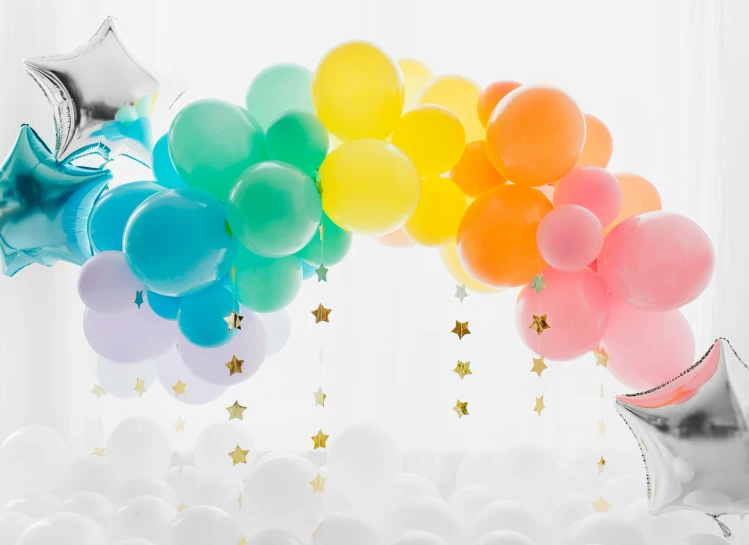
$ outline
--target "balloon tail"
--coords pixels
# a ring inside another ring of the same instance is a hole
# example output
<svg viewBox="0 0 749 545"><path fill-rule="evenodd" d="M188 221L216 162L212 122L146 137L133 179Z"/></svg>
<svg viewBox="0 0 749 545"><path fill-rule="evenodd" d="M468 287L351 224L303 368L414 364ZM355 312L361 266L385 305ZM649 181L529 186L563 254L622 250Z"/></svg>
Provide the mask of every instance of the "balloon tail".
<svg viewBox="0 0 749 545"><path fill-rule="evenodd" d="M719 515L706 514L710 517L713 518L719 527L723 534L726 539L731 539L733 535L732 531L726 524L719 520Z"/></svg>

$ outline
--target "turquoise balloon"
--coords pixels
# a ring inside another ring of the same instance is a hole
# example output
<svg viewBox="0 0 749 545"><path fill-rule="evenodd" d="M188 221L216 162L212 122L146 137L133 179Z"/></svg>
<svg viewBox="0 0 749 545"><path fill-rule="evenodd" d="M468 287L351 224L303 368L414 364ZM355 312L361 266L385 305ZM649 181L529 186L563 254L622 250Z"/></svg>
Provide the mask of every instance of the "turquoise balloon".
<svg viewBox="0 0 749 545"><path fill-rule="evenodd" d="M173 321L177 319L182 297L171 297L158 294L147 289L146 294L146 298L152 311L162 318Z"/></svg>
<svg viewBox="0 0 749 545"><path fill-rule="evenodd" d="M301 260L302 271L303 275L303 280L307 280L315 276L316 277L315 266L303 260Z"/></svg>
<svg viewBox="0 0 749 545"><path fill-rule="evenodd" d="M186 185L175 168L169 154L168 145L168 134L164 134L155 144L152 155L152 168L154 176L159 184L168 189L184 188Z"/></svg>
<svg viewBox="0 0 749 545"><path fill-rule="evenodd" d="M272 312L282 309L292 302L300 290L303 278L301 261L293 255L280 258L268 258L256 255L238 244L235 256L235 264L237 271L237 295L240 302L246 307L257 312Z"/></svg>
<svg viewBox="0 0 749 545"><path fill-rule="evenodd" d="M246 108L264 129L268 129L275 118L282 113L288 110L301 110L309 112L314 112L311 95L312 72L304 67L293 64L276 64L265 69L255 76L248 89L246 96Z"/></svg>
<svg viewBox="0 0 749 545"><path fill-rule="evenodd" d="M254 253L267 257L281 257L292 254L302 249L316 232L322 215L322 205L320 195L313 181L301 170L287 163L269 161L255 165L243 173L232 190L227 205L227 217L234 237Z"/></svg>
<svg viewBox="0 0 749 545"><path fill-rule="evenodd" d="M352 243L353 234L339 227L323 213L322 222L324 237L322 242L319 236L313 236L303 249L298 252L297 256L309 263L318 266L322 263L329 265L334 265L338 263L347 255Z"/></svg>
<svg viewBox="0 0 749 545"><path fill-rule="evenodd" d="M177 320L179 328L185 338L196 345L209 348L222 345L230 341L236 333L236 329L229 330L228 325L224 318L230 315L232 311L239 313L239 307L231 291L219 283L214 285L198 293L184 297L181 303Z"/></svg>
<svg viewBox="0 0 749 545"><path fill-rule="evenodd" d="M262 128L243 108L221 100L207 99L191 103L177 114L169 130L168 149L173 163L180 176L188 186L207 191L225 203L231 189L244 170L257 163L267 159L264 134Z"/></svg>
<svg viewBox="0 0 749 545"><path fill-rule="evenodd" d="M151 182L134 182L116 187L104 193L95 206L89 222L89 235L92 246L97 253L109 250L123 251L123 236L126 225L131 215L140 204L149 197L164 190L166 188Z"/></svg>
<svg viewBox="0 0 749 545"><path fill-rule="evenodd" d="M131 270L146 288L159 294L174 297L185 296L202 290L229 272L232 263L234 244L227 229L225 207L214 197L199 189L185 188L163 191L148 198L137 208L128 221L123 240L123 250Z"/></svg>
<svg viewBox="0 0 749 545"><path fill-rule="evenodd" d="M281 161L292 164L311 176L315 174L327 155L329 144L329 134L317 116L312 113L298 110L292 110L283 113L273 121L266 133L266 145L270 159Z"/></svg>

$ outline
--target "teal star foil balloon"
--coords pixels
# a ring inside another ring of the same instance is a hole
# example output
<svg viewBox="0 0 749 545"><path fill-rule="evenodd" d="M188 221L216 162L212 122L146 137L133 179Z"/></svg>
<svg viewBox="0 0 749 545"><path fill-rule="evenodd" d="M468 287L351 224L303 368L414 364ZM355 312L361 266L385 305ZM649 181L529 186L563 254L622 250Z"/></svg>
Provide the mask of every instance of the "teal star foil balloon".
<svg viewBox="0 0 749 545"><path fill-rule="evenodd" d="M49 266L60 260L82 265L92 254L88 233L88 222L95 203L108 184L112 176L108 170L94 169L58 163L50 151L34 130L27 125L23 125L13 148L0 169L0 246L3 273L10 277L23 268L33 263Z"/></svg>

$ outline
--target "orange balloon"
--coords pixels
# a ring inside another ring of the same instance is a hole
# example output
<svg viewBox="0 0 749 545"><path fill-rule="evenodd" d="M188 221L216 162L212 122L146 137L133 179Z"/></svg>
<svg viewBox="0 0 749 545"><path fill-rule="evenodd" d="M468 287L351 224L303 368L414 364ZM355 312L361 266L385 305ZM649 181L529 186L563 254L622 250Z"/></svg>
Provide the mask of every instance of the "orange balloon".
<svg viewBox="0 0 749 545"><path fill-rule="evenodd" d="M505 97L494 110L487 126L486 139L488 155L492 163L506 179L520 185L538 186L557 181L574 167L580 155L585 139L585 121L582 113L574 101L565 93L555 88L544 86L522 86Z"/></svg>
<svg viewBox="0 0 749 545"><path fill-rule="evenodd" d="M402 227L394 231L385 235L374 237L378 242L386 246L393 248L407 248L415 246L417 244L409 238L405 233Z"/></svg>
<svg viewBox="0 0 749 545"><path fill-rule="evenodd" d="M553 207L550 201L540 192L534 189L517 185L508 184L484 193L471 204L464 215L457 233L458 254L461 263L470 276L483 284L494 287L520 286L530 281L533 275L539 274L546 266L536 246L536 232L539 222Z"/></svg>
<svg viewBox="0 0 749 545"><path fill-rule="evenodd" d="M522 85L520 83L512 81L499 81L490 84L482 91L479 97L477 105L479 119L482 125L486 127L493 111L499 102L508 94Z"/></svg>
<svg viewBox="0 0 749 545"><path fill-rule="evenodd" d="M475 197L488 190L506 183L506 181L493 166L489 160L486 150L485 141L479 140L467 144L460 159L451 170L451 179L458 185L465 195Z"/></svg>
<svg viewBox="0 0 749 545"><path fill-rule="evenodd" d="M621 207L619 213L612 223L604 229L604 234L608 234L614 227L626 219L643 213L662 209L662 204L660 196L655 187L647 180L640 176L629 173L619 173L614 175L620 185L623 197Z"/></svg>
<svg viewBox="0 0 749 545"><path fill-rule="evenodd" d="M464 284L468 290L478 293L497 293L501 291L500 289L492 288L484 285L471 278L464 269L459 260L455 240L441 246L439 250L440 256L448 272L458 284Z"/></svg>
<svg viewBox="0 0 749 545"><path fill-rule="evenodd" d="M586 126L586 132L584 145L576 166L596 166L602 168L606 168L612 155L613 149L613 144L612 137L607 127L601 120L594 116L586 113L584 115Z"/></svg>

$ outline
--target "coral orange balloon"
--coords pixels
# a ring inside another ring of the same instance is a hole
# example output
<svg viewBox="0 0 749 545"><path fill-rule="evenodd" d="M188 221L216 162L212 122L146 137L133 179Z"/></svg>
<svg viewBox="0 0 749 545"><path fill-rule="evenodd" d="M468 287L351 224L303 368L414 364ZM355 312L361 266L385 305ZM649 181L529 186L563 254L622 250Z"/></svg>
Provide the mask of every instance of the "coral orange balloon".
<svg viewBox="0 0 749 545"><path fill-rule="evenodd" d="M553 207L547 198L540 192L532 188L509 184L484 193L468 207L458 228L457 241L460 262L468 273L481 283L494 287L518 286L529 282L533 275L539 274L546 266L538 250L536 242L536 231L541 220Z"/></svg>
<svg viewBox="0 0 749 545"><path fill-rule="evenodd" d="M596 166L602 168L606 168L612 155L613 149L613 144L612 137L607 127L601 120L594 116L586 113L584 115L586 126L586 133L584 145L576 166Z"/></svg>
<svg viewBox="0 0 749 545"><path fill-rule="evenodd" d="M393 248L407 248L415 246L417 244L406 235L402 227L388 234L375 237L377 241L385 246Z"/></svg>
<svg viewBox="0 0 749 545"><path fill-rule="evenodd" d="M660 196L655 187L647 180L637 175L629 173L619 173L614 175L618 182L622 191L622 204L619 213L614 220L605 228L604 233L607 234L617 225L626 219L643 213L662 209L662 204Z"/></svg>
<svg viewBox="0 0 749 545"><path fill-rule="evenodd" d="M465 195L472 197L476 197L488 190L505 184L506 180L500 175L490 162L486 152L485 140L478 140L467 144L460 159L451 170L451 178L458 185Z"/></svg>
<svg viewBox="0 0 749 545"><path fill-rule="evenodd" d="M490 294L500 292L502 289L493 288L482 284L473 279L465 270L461 264L458 257L456 243L452 241L441 246L439 250L440 256L447 271L458 284L464 284L468 290L478 293Z"/></svg>
<svg viewBox="0 0 749 545"><path fill-rule="evenodd" d="M523 86L508 94L496 107L488 123L486 133L487 153L492 163L506 179L520 185L538 186L557 181L574 167L580 155L585 139L585 121L582 113L574 101L565 93L555 88L544 86Z"/></svg>
<svg viewBox="0 0 749 545"><path fill-rule="evenodd" d="M507 94L521 86L520 83L512 81L499 81L489 84L481 93L478 100L477 107L479 119L482 125L486 127L492 113L496 106Z"/></svg>

